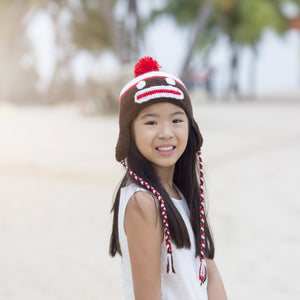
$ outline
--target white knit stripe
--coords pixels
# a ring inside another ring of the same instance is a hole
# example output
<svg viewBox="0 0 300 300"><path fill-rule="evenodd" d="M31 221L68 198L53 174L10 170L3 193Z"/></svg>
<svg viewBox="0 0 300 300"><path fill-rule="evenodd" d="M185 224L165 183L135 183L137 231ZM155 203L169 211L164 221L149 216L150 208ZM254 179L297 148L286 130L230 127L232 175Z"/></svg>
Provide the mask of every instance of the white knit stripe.
<svg viewBox="0 0 300 300"><path fill-rule="evenodd" d="M122 98L123 94L124 94L138 83L139 81L144 80L145 80L156 77L167 78L171 78L177 82L181 85L186 89L186 88L183 82L178 78L173 75L170 74L165 72L155 71L153 72L149 72L141 75L135 78L128 83L124 86L120 93L120 99Z"/></svg>

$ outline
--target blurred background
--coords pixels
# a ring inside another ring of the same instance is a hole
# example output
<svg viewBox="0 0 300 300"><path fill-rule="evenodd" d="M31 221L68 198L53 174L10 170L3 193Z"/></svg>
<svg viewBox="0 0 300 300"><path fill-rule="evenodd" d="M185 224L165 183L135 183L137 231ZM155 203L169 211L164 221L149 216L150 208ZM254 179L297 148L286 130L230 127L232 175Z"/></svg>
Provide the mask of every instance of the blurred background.
<svg viewBox="0 0 300 300"><path fill-rule="evenodd" d="M180 76L192 88L200 88L208 92L209 96L226 97L234 96L245 97L275 92L295 91L300 86L300 38L299 1L243 1L227 0L205 1L143 1L108 0L98 1L31 1L1 1L1 101L7 101L23 104L49 104L65 102L89 101L106 112L117 112L118 102L116 91L116 83L118 88L131 77L132 66L142 55L151 55L158 59L165 69Z"/></svg>
<svg viewBox="0 0 300 300"><path fill-rule="evenodd" d="M158 60L163 70L177 75L184 81L191 92L197 121L205 138L204 151L209 212L216 243L216 259L230 299L297 299L300 295L300 288L292 278L298 277L300 242L299 229L300 135L299 105L300 99L300 0L139 0L63 0L59 1L1 0L0 5L0 286L0 300L13 299L120 299L122 294L120 274L120 258L108 258L108 248L111 225L110 210L115 189L124 171L114 160L114 148L118 133L118 99L120 90L133 76L134 65L141 56L149 55Z"/></svg>

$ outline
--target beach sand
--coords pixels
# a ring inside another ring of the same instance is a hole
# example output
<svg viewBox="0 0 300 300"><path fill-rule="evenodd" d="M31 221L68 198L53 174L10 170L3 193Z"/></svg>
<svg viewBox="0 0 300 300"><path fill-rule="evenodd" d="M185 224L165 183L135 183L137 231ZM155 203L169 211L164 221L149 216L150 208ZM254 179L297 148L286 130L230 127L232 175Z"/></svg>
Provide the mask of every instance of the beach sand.
<svg viewBox="0 0 300 300"><path fill-rule="evenodd" d="M123 173L123 169L114 159L114 149L118 131L117 116L89 117L82 115L76 105L48 107L21 107L0 103L0 300L72 300L121 299L122 291L120 272L120 258L109 258L108 251L111 223L110 210L114 191ZM282 101L258 100L244 102L232 101L228 103L218 101L194 103L195 116L204 137L203 156L209 216L216 247L216 261L224 281L229 300L272 299L300 299L299 271L300 267L300 154L300 101Z"/></svg>

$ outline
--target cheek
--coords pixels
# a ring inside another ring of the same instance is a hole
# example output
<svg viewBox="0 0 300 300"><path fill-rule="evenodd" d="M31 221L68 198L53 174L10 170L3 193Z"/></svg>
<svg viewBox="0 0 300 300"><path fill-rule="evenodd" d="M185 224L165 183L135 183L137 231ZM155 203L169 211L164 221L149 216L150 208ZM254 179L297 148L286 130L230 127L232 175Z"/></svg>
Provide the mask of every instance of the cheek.
<svg viewBox="0 0 300 300"><path fill-rule="evenodd" d="M142 136L143 138L143 136L139 129L136 129L134 132L134 136L136 145L139 150L142 150L140 149L142 144L143 144Z"/></svg>
<svg viewBox="0 0 300 300"><path fill-rule="evenodd" d="M143 126L137 122L138 123L134 123L132 129L133 137L135 141L137 147L141 153L143 153L147 144L149 144L150 136L149 130L147 130L147 127Z"/></svg>
<svg viewBox="0 0 300 300"><path fill-rule="evenodd" d="M180 134L180 137L182 141L183 142L187 143L189 134L189 127L187 124L186 126L182 127L179 134Z"/></svg>
<svg viewBox="0 0 300 300"><path fill-rule="evenodd" d="M180 130L180 135L178 136L180 140L180 145L181 145L180 149L184 152L185 148L186 149L188 142L189 134L189 130L187 126L186 128L182 128L181 132Z"/></svg>

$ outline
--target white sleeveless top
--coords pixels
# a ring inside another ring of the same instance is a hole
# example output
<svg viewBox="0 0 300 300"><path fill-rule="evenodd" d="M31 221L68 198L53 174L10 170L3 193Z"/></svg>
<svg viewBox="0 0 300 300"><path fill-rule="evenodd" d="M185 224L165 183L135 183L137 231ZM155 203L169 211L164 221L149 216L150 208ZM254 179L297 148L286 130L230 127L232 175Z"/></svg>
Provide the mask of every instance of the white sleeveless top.
<svg viewBox="0 0 300 300"><path fill-rule="evenodd" d="M200 286L199 274L200 260L199 256L195 257L195 243L193 231L190 223L188 206L182 194L180 194L182 198L181 200L171 198L176 207L180 213L184 221L187 228L191 244L190 249L178 249L174 243L172 243L173 257L174 266L176 273L166 273L167 253L165 242L163 240L161 247L161 295L163 300L207 300L207 280ZM143 189L134 184L121 189L118 219L118 226L119 240L122 253L122 270L123 292L123 300L135 300L134 295L130 260L126 234L124 228L124 221L125 211L129 200L135 192Z"/></svg>

